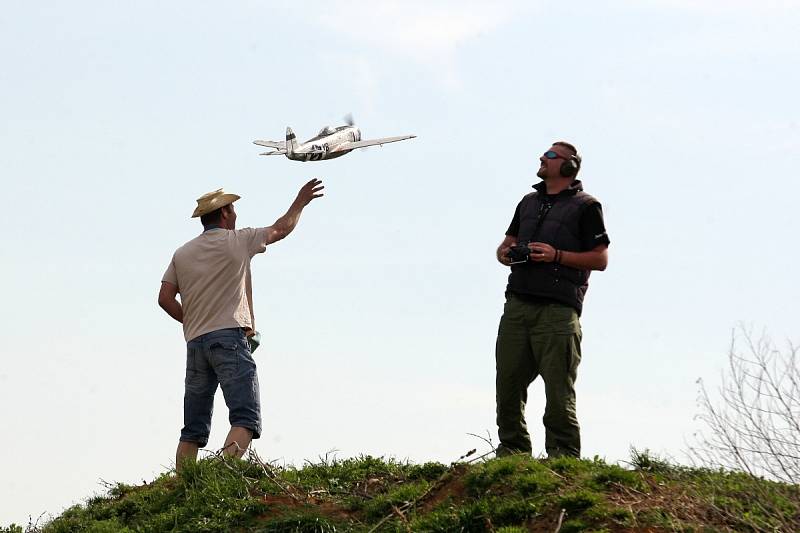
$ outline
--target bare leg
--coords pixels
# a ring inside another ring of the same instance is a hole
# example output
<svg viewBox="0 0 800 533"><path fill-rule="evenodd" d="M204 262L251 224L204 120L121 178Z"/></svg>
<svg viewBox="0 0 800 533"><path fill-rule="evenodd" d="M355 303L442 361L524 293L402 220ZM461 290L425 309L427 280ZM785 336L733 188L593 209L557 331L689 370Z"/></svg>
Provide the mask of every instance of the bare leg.
<svg viewBox="0 0 800 533"><path fill-rule="evenodd" d="M180 441L176 453L176 472L180 472L185 461L195 461L197 456L199 447L197 443Z"/></svg>
<svg viewBox="0 0 800 533"><path fill-rule="evenodd" d="M252 441L253 432L249 429L236 426L232 426L226 439L223 451L225 455L231 455L240 459L244 454Z"/></svg>

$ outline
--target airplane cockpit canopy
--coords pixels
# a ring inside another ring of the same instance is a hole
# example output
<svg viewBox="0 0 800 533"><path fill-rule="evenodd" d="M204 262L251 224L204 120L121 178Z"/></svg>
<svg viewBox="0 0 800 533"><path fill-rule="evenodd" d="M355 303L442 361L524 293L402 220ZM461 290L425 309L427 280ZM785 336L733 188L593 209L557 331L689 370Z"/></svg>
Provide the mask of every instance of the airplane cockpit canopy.
<svg viewBox="0 0 800 533"><path fill-rule="evenodd" d="M335 133L336 130L330 126L325 126L318 134L318 136L324 136L329 135Z"/></svg>

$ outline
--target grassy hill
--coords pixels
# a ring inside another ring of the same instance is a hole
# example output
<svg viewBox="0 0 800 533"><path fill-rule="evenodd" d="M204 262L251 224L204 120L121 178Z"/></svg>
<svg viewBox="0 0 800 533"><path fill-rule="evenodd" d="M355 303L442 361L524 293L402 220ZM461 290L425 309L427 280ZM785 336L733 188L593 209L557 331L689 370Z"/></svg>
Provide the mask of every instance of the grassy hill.
<svg viewBox="0 0 800 533"><path fill-rule="evenodd" d="M774 483L743 474L678 467L634 450L630 469L596 460L557 459L543 460L520 456L452 464L428 463L419 465L368 456L342 460L326 458L302 468L282 467L263 462L253 453L244 461L214 455L186 468L180 477L169 471L151 483L138 486L119 484L110 487L106 495L95 497L43 525L0 527L1 533L146 532L215 532L219 531L270 532L490 532L494 533L604 531L642 532L647 531L800 531L800 491L797 486Z"/></svg>

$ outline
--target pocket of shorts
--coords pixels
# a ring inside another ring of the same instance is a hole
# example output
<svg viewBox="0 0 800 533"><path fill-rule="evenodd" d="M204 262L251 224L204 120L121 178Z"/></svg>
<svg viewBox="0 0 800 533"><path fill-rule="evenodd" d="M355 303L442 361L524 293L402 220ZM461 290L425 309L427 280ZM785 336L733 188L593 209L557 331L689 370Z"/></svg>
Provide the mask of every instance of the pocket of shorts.
<svg viewBox="0 0 800 533"><path fill-rule="evenodd" d="M232 339L223 339L225 340L215 341L209 346L209 350L214 370L220 380L226 379L235 375L238 369L239 361L239 341Z"/></svg>

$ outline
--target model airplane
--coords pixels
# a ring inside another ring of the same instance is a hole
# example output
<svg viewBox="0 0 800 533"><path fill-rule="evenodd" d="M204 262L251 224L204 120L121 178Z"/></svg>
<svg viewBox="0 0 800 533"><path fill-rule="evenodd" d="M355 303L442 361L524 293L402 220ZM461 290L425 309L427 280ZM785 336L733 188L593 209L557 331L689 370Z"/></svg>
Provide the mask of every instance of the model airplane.
<svg viewBox="0 0 800 533"><path fill-rule="evenodd" d="M314 137L302 143L298 143L291 128L287 127L286 134L286 141L276 141L254 140L254 144L275 149L268 152L261 153L260 155L286 155L287 158L298 161L317 161L337 158L348 153L354 149L400 141L417 137L413 135L406 135L365 140L361 140L361 130L353 124L352 117L348 116L345 120L347 125L334 128L329 126L325 127Z"/></svg>

